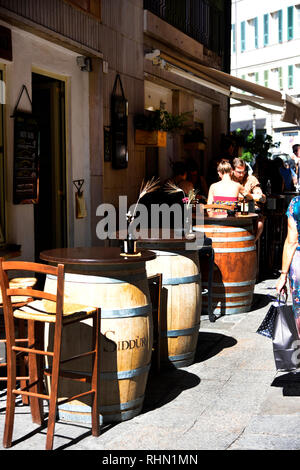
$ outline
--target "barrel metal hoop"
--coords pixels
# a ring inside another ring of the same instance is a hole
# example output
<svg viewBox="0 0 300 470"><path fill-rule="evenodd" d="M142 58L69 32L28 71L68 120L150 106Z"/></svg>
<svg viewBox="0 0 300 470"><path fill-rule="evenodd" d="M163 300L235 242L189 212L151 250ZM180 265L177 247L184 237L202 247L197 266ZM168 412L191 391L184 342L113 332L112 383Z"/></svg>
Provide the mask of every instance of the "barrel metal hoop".
<svg viewBox="0 0 300 470"><path fill-rule="evenodd" d="M178 361L191 358L194 357L195 352L189 352L187 353L175 356L168 356L168 360L173 362L174 361Z"/></svg>
<svg viewBox="0 0 300 470"><path fill-rule="evenodd" d="M198 227L200 228L195 227L193 227L193 231L204 232L224 233L231 233L248 232L248 230L243 228L225 228L227 227L219 228L215 228L213 229L205 227L207 228ZM210 238L209 236L208 238Z"/></svg>
<svg viewBox="0 0 300 470"><path fill-rule="evenodd" d="M198 324L191 328L184 329L178 330L174 330L162 331L161 334L164 337L174 337L191 335L199 331L200 325L200 323L198 323Z"/></svg>
<svg viewBox="0 0 300 470"><path fill-rule="evenodd" d="M101 309L101 318L104 319L114 319L130 317L145 316L149 316L152 312L152 304L150 303L148 304L143 306L128 308L120 309L122 308L116 309Z"/></svg>
<svg viewBox="0 0 300 470"><path fill-rule="evenodd" d="M238 253L256 251L256 247L254 244L253 246L241 248L215 248L214 246L214 252L217 253Z"/></svg>
<svg viewBox="0 0 300 470"><path fill-rule="evenodd" d="M193 283L201 281L201 273L198 273L198 274L191 276L180 277L174 278L164 279L163 277L163 281L162 284L165 285L175 285L184 284Z"/></svg>
<svg viewBox="0 0 300 470"><path fill-rule="evenodd" d="M254 240L255 237L252 234L251 236L239 237L210 237L213 243L214 242L220 243L225 242L223 243L232 242L241 242L245 241Z"/></svg>
<svg viewBox="0 0 300 470"><path fill-rule="evenodd" d="M125 411L129 409L143 404L144 398L144 396L143 396L136 399L123 403L121 403L113 405L100 405L99 411L102 412L121 411L125 410ZM77 405L75 405L68 403L66 403L58 407L60 410L69 411L79 413L87 413L91 412L91 407L88 405L81 404Z"/></svg>
<svg viewBox="0 0 300 470"><path fill-rule="evenodd" d="M253 291L243 291L239 293L221 293L223 292L217 293L212 292L212 297L218 298L221 297L227 298L236 297L242 297L246 296L253 295Z"/></svg>
<svg viewBox="0 0 300 470"><path fill-rule="evenodd" d="M141 375L148 372L150 368L151 364L148 364L148 365L141 368L134 369L126 371L112 372L104 372L100 373L100 378L103 380L109 380L107 381L119 379L117 380L128 379Z"/></svg>
<svg viewBox="0 0 300 470"><path fill-rule="evenodd" d="M221 300L215 303L217 304L213 306L215 307L213 308L222 308L223 306L230 307L237 307L240 305L251 305L252 303L252 299L248 299L240 302L226 302L226 303Z"/></svg>
<svg viewBox="0 0 300 470"><path fill-rule="evenodd" d="M256 281L257 280L248 280L250 281L234 282L215 283L213 281L212 286L213 287L241 287L246 286L255 285ZM207 287L208 285L208 283L207 282L203 282L202 286Z"/></svg>
<svg viewBox="0 0 300 470"><path fill-rule="evenodd" d="M80 275L82 274L65 273L64 279L67 282L82 284L112 284L131 283L139 281L146 279L146 271L143 277L142 273L128 274L124 275L124 279L119 279L122 277L122 273L118 273L118 278L115 278L95 276L92 274L86 274ZM56 280L56 276L47 274L48 279Z"/></svg>

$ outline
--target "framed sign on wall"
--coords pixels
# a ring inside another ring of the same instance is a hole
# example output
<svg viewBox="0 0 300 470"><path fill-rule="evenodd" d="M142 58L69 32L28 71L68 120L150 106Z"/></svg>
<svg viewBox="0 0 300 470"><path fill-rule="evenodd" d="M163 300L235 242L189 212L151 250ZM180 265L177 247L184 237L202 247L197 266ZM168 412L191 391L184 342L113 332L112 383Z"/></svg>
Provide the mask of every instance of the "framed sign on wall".
<svg viewBox="0 0 300 470"><path fill-rule="evenodd" d="M111 126L112 148L112 166L116 169L123 169L128 167L128 140L127 136L128 128L128 102L125 97L120 75L117 75L114 86L111 98ZM118 83L120 84L121 94L117 95L117 87Z"/></svg>
<svg viewBox="0 0 300 470"><path fill-rule="evenodd" d="M32 114L21 112L16 112L14 116L14 159L13 182L13 204L30 204L38 202L39 192L39 133L38 123Z"/></svg>

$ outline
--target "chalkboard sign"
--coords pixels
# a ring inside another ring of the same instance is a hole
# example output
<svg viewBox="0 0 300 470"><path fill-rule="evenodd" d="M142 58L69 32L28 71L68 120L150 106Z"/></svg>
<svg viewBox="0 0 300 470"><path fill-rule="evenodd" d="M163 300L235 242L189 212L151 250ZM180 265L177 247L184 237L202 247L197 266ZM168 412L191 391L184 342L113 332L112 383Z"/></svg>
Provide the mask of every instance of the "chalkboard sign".
<svg viewBox="0 0 300 470"><path fill-rule="evenodd" d="M120 77L121 76L117 75L111 99L111 124L112 146L112 164L113 168L118 169L127 168L128 164L127 129L128 131L128 102L125 97ZM121 95L116 95L116 91L118 80L121 88Z"/></svg>
<svg viewBox="0 0 300 470"><path fill-rule="evenodd" d="M28 113L16 112L14 115L14 169L13 192L13 204L30 204L38 202L39 192L39 137L39 127L37 122L33 115Z"/></svg>

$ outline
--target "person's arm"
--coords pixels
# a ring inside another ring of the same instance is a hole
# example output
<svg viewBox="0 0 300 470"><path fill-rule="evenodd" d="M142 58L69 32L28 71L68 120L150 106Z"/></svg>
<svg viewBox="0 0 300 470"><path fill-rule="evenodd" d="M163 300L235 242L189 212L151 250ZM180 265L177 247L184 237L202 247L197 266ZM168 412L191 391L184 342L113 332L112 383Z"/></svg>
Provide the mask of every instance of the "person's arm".
<svg viewBox="0 0 300 470"><path fill-rule="evenodd" d="M208 205L213 204L214 190L214 184L212 184L209 189L208 195L207 202ZM209 217L213 211L211 210L213 209L207 209L207 213Z"/></svg>
<svg viewBox="0 0 300 470"><path fill-rule="evenodd" d="M286 284L287 280L288 273L293 256L298 245L298 234L296 222L293 217L290 216L288 219L288 233L284 244L282 260L282 270L280 277L277 282L276 287L277 292L280 293Z"/></svg>

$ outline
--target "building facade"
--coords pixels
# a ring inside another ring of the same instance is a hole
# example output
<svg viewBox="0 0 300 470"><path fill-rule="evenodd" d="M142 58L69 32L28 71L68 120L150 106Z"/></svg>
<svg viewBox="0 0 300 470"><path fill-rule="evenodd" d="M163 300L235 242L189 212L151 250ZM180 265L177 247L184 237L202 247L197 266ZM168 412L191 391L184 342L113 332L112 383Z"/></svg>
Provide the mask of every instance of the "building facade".
<svg viewBox="0 0 300 470"><path fill-rule="evenodd" d="M157 1L135 0L0 0L0 51L1 95L1 211L1 245L14 243L22 246L22 259L38 259L41 250L65 246L88 246L102 243L96 236L97 208L101 203L112 203L118 208L118 195L127 195L129 205L135 202L143 179L157 175L163 180L171 175L170 162L192 155L205 175L210 159L218 152L221 134L228 131L229 99L204 83L194 82L189 75L179 76L149 60L146 55L156 50L186 73L200 64L229 72L231 8L229 0L163 0ZM166 148L148 147L135 142L134 117L146 109L164 109L174 114L188 112L191 126L201 126L205 136L205 145L201 150L185 149L182 135L168 136ZM126 166L116 169L111 159L112 97L115 84L118 97L123 92L126 99L127 131ZM37 168L33 168L30 159L34 153L30 147L37 144L33 129L24 125L32 112L39 138ZM38 174L38 198L29 195L33 176ZM83 193L85 208L78 212L78 183ZM28 116L22 121L24 111Z"/></svg>
<svg viewBox="0 0 300 470"><path fill-rule="evenodd" d="M300 56L299 52L300 40L300 3L288 0L255 2L255 9L252 0L232 0L231 51L231 74L259 85L288 94L297 100L300 96ZM231 131L239 128L253 130L263 130L273 137L273 142L280 142L280 149L275 151L286 153L291 153L292 144L300 142L300 126L284 123L280 119L280 113L267 112L250 106L232 106L230 115L231 119Z"/></svg>

